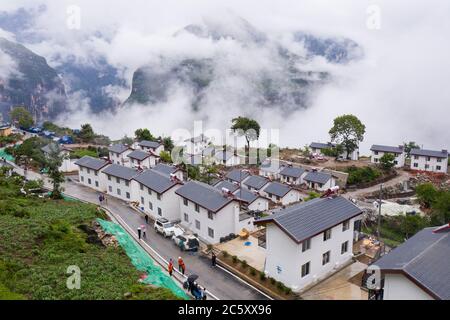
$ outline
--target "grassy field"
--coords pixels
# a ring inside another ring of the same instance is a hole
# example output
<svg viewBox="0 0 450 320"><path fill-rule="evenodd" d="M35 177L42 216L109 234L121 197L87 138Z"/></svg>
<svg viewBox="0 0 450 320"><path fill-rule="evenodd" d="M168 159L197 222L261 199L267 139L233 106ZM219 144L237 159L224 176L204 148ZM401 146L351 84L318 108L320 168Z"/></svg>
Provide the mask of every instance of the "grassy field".
<svg viewBox="0 0 450 320"><path fill-rule="evenodd" d="M138 283L140 275L121 248L108 247L87 241L88 235L78 227L82 225L90 225L93 220L103 215L93 206L71 201L56 201L25 197L19 191L19 178L5 178L0 173L0 299L124 299L124 294L132 292L132 299L177 299L168 289L145 286ZM66 285L67 278L71 275L66 273L68 266L77 265L81 271L81 288L69 290Z"/></svg>

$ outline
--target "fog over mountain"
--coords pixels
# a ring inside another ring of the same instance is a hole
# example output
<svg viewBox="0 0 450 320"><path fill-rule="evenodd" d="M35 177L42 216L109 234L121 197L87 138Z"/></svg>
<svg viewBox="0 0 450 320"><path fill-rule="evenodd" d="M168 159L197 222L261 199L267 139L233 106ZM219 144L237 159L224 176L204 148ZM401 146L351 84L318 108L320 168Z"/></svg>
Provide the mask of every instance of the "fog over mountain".
<svg viewBox="0 0 450 320"><path fill-rule="evenodd" d="M447 38L450 33L450 2L443 0L434 1L432 6L425 1L377 1L380 12L380 28L369 28L367 23L373 13L366 3L355 0L332 1L328 0L304 1L283 0L275 2L266 0L228 1L221 5L204 0L158 2L141 0L121 1L43 1L18 0L2 2L0 6L0 36L14 43L20 43L47 62L64 84L67 107L57 117L57 121L74 127L86 122L92 123L95 129L116 138L132 133L137 127L147 127L156 134L170 135L175 128L192 129L194 120L205 120L205 127L224 129L229 127L231 118L238 115L255 117L265 129L280 129L280 146L302 146L314 140L326 141L333 117L346 113L356 114L368 127L362 150L367 150L370 144L396 144L408 140L414 140L428 148L450 148L450 94L446 87L450 81L450 45ZM0 49L0 78L7 78L20 73L16 59ZM67 27L71 4L81 8L80 29L71 29Z"/></svg>

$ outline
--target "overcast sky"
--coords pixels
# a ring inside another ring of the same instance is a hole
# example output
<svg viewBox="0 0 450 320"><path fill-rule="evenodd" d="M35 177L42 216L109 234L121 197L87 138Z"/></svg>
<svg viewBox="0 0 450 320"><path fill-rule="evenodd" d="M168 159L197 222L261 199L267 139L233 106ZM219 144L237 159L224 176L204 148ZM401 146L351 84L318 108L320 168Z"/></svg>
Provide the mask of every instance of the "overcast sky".
<svg viewBox="0 0 450 320"><path fill-rule="evenodd" d="M362 60L344 67L334 68L335 82L321 89L310 108L296 112L288 117L278 115L276 111L251 110L263 128L280 128L280 145L302 146L314 140L326 141L334 117L347 113L354 113L366 124L367 132L362 148L365 152L372 143L396 145L411 139L428 148L450 148L450 16L450 0L424 1L391 0L375 1L353 0L340 1L336 0L244 0L217 1L205 0L169 0L161 1L137 0L117 1L95 0L71 1L1 0L0 11L14 11L21 7L32 9L44 3L47 9L39 15L33 25L33 30L46 38L44 42L26 45L31 49L47 58L49 64L55 65L66 55L75 54L81 63L88 63L92 55L104 56L108 62L118 67L129 86L134 70L158 55L176 56L188 54L202 57L217 51L236 52L234 47L228 48L226 43L214 47L208 42L193 43L191 39L172 40L172 34L186 25L208 19L215 22L225 18L223 12L229 11L244 18L257 28L271 36L281 39L292 31L301 30L318 35L348 37L362 46L365 55ZM89 121L95 128L113 136L130 134L138 127L145 126L159 134L170 134L173 129L180 127L190 127L197 116L188 111L189 94L181 89L175 91L169 104L156 111L136 106L113 117L93 117L82 108L87 102L81 97L72 97L73 104L82 110L72 117L70 126ZM229 118L238 114L240 110L228 107L217 100L211 108L210 127L225 128L229 126ZM67 7L76 4L81 10L80 29L71 30L67 28ZM245 67L265 63L265 57L246 53ZM128 88L111 88L111 92L124 100L130 93ZM10 70L10 61L6 69L6 59L2 59L0 70ZM13 39L15 35L5 35Z"/></svg>

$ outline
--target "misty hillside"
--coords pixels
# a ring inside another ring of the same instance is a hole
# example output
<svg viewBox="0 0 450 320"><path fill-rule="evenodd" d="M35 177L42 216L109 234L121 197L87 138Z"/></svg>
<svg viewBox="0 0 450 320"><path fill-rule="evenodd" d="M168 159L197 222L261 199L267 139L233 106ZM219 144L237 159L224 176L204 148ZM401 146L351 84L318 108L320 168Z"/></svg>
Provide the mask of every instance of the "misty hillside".
<svg viewBox="0 0 450 320"><path fill-rule="evenodd" d="M332 75L327 72L315 70L309 67L309 62L315 58L320 57L332 64L344 64L361 57L361 49L354 41L347 39L320 38L303 32L296 32L291 35L292 41L305 50L302 54L292 51L281 43L258 30L245 20L234 16L231 22L206 21L202 24L192 24L173 34L174 39L188 36L214 42L218 47L224 43L230 43L237 48L228 52L223 50L208 58L189 57L177 58L162 57L158 62L143 66L134 72L131 93L124 106L135 103L147 105L166 102L173 91L180 88L192 95L191 104L194 110L207 107L213 99L238 104L244 109L252 104L260 107L275 108L287 112L301 108L307 108L316 91L330 80ZM245 66L241 67L237 66L248 59L249 73ZM239 51L242 55L235 61L235 51ZM254 61L255 54L257 59L261 57L262 61Z"/></svg>
<svg viewBox="0 0 450 320"><path fill-rule="evenodd" d="M16 70L4 79L4 75L0 75L0 112L6 117L9 111L12 106L22 105L26 106L37 120L52 118L64 111L66 107L66 94L64 86L56 71L47 64L46 59L36 54L19 44L0 38L0 49L4 55L10 57L15 64Z"/></svg>

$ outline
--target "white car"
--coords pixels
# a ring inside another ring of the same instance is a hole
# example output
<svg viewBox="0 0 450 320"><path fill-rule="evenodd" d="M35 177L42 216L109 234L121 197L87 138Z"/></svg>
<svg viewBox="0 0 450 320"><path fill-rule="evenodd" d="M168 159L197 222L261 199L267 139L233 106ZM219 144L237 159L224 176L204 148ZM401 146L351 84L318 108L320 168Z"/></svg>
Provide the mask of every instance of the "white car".
<svg viewBox="0 0 450 320"><path fill-rule="evenodd" d="M154 226L156 232L161 234L166 237L170 237L174 235L176 231L178 234L179 230L178 232L179 227L178 227L172 222L164 218L159 218L155 221Z"/></svg>

